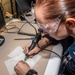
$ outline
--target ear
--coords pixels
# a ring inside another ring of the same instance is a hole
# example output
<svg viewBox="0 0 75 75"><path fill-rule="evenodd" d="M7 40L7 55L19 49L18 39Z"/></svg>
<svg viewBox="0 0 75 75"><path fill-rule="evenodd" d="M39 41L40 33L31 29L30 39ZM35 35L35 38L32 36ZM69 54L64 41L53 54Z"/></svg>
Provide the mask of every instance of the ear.
<svg viewBox="0 0 75 75"><path fill-rule="evenodd" d="M67 20L66 18L66 23L68 28L71 29L75 28L75 19L73 18L68 18Z"/></svg>

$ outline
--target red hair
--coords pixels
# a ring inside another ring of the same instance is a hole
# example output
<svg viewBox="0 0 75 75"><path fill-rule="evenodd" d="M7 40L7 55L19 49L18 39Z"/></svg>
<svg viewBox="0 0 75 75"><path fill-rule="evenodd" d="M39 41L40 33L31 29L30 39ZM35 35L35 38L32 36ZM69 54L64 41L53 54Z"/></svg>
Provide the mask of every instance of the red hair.
<svg viewBox="0 0 75 75"><path fill-rule="evenodd" d="M49 20L54 19L60 15L66 12L68 13L66 15L65 13L65 18L71 17L75 17L75 11L70 13L69 10L71 9L75 9L75 0L37 0L36 2L35 9L40 9L41 6L42 9L41 10L43 11L44 19L47 20L51 19Z"/></svg>

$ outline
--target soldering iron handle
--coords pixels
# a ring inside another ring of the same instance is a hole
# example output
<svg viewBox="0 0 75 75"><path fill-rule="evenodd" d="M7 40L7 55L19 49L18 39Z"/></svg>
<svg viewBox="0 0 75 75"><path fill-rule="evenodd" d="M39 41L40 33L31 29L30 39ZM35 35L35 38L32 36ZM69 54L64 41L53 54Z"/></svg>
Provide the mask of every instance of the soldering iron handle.
<svg viewBox="0 0 75 75"><path fill-rule="evenodd" d="M35 38L32 42L31 46L29 47L29 51L30 51L34 48L41 38L41 32L37 33L37 34Z"/></svg>

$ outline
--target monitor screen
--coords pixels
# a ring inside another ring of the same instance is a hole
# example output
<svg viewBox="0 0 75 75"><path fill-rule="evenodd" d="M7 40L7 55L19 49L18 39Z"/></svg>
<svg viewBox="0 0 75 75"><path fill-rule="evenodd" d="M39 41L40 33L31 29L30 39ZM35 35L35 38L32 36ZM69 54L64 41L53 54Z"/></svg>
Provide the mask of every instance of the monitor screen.
<svg viewBox="0 0 75 75"><path fill-rule="evenodd" d="M28 11L31 10L31 3L32 3L32 0L16 0L15 4L16 3L16 13L17 13L17 17L19 17L20 15L22 15L22 11L25 12L25 11ZM22 11L21 10L22 10Z"/></svg>
<svg viewBox="0 0 75 75"><path fill-rule="evenodd" d="M0 29L5 26L5 22L2 9L1 8L0 6Z"/></svg>
<svg viewBox="0 0 75 75"><path fill-rule="evenodd" d="M5 22L2 9L1 8L0 6L0 30L5 26ZM4 44L5 40L5 39L1 34L0 37L0 46L2 46Z"/></svg>

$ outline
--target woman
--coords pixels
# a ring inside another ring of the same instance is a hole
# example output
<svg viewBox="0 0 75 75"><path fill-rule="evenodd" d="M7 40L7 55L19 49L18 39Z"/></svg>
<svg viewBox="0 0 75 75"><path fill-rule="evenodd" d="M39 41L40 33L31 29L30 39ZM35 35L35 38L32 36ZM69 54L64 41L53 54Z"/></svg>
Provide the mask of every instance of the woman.
<svg viewBox="0 0 75 75"><path fill-rule="evenodd" d="M48 34L47 35L39 41L38 46L39 44L39 47L37 46L32 50L29 52L28 48L30 47L31 43L28 44L25 48L25 52L28 53L28 54L31 58L32 56L40 51L40 48L44 46L45 47L52 43L53 43L54 40L58 42L62 41L62 40L66 39L70 36L73 36L71 37L75 38L75 0L37 0L35 7L34 13L35 13L36 20L38 21L38 26L43 29L44 32ZM17 66L14 67L18 70L18 68L16 68ZM22 70L19 70L20 73ZM72 43L71 41L70 45ZM66 46L68 44L67 42ZM20 67L21 69L23 68L21 67ZM70 39L69 40L70 42Z"/></svg>

